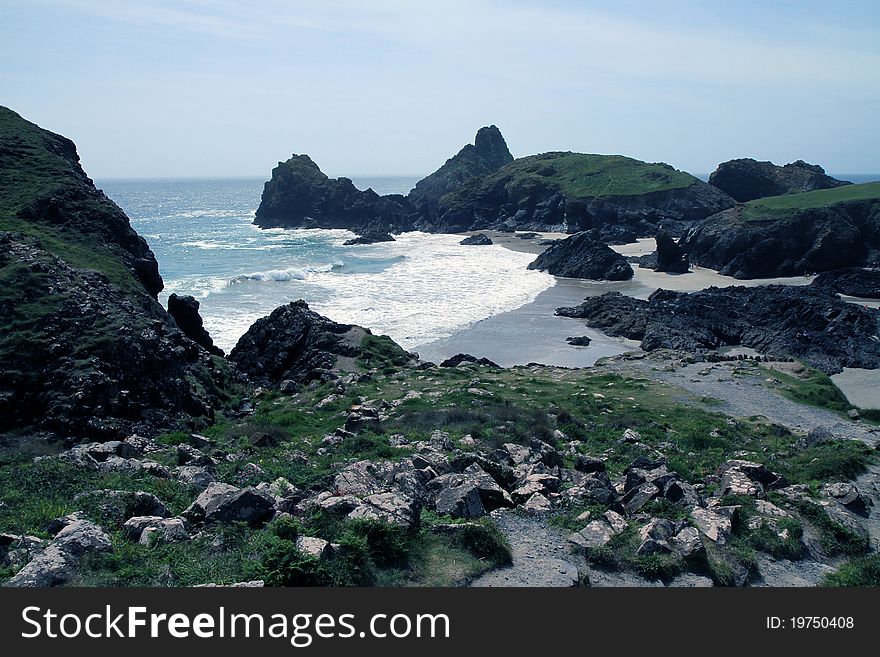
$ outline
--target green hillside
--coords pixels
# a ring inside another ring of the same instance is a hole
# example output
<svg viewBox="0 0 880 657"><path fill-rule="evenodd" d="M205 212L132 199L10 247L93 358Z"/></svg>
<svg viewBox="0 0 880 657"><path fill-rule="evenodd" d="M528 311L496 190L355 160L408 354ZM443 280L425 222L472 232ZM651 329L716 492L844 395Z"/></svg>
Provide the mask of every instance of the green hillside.
<svg viewBox="0 0 880 657"><path fill-rule="evenodd" d="M860 184L848 185L832 189L828 189L756 199L745 204L743 216L746 220L776 219L789 217L801 211L809 209L826 208L840 203L856 201L871 201L880 200L880 182L873 182Z"/></svg>

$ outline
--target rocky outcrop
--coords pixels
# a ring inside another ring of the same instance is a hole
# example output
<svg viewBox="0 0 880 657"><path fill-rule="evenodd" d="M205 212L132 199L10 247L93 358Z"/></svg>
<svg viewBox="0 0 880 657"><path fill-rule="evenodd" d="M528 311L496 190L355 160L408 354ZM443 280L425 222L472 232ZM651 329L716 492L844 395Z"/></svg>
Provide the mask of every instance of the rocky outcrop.
<svg viewBox="0 0 880 657"><path fill-rule="evenodd" d="M689 258L679 244L668 232L661 230L656 237L656 251L651 254L637 258L640 267L668 273L689 273Z"/></svg>
<svg viewBox="0 0 880 657"><path fill-rule="evenodd" d="M642 349L649 350L667 348L698 352L734 345L748 346L768 355L798 358L828 373L840 372L843 367L880 368L880 311L864 308L839 300L836 295L811 287L774 285L763 287L710 288L690 294L659 290L645 301L624 296L616 292L589 298L577 307L556 309L559 315L586 319L588 325L608 334L641 341Z"/></svg>
<svg viewBox="0 0 880 657"><path fill-rule="evenodd" d="M518 159L494 172L471 181L441 199L436 218L419 224L421 229L448 232L488 229L513 229L572 233L596 229L604 241L632 241L638 236L654 235L661 224L674 230L734 205L734 201L724 193L690 175L663 164L650 164L619 156L592 155L564 152L552 152Z"/></svg>
<svg viewBox="0 0 880 657"><path fill-rule="evenodd" d="M537 257L528 267L529 269L545 271L553 275L562 277L617 281L631 279L635 273L625 258L603 243L598 241L589 232L582 232L553 244Z"/></svg>
<svg viewBox="0 0 880 657"><path fill-rule="evenodd" d="M493 172L510 163L514 160L500 131L496 126L492 125L480 129L477 133L473 144L465 145L456 155L449 159L436 171L418 182L407 198L421 213L429 217L436 215L441 198L447 194L456 191L466 182Z"/></svg>
<svg viewBox="0 0 880 657"><path fill-rule="evenodd" d="M207 524L241 522L253 525L259 525L271 518L274 513L274 501L270 495L263 491L251 487L242 489L228 484L216 482L209 485L183 514L190 522L203 522Z"/></svg>
<svg viewBox="0 0 880 657"><path fill-rule="evenodd" d="M110 537L102 528L87 520L80 514L73 514L57 520L54 524L60 529L45 549L38 553L15 575L4 584L10 587L51 587L65 584L77 574L82 559L88 555L112 551L112 545Z"/></svg>
<svg viewBox="0 0 880 657"><path fill-rule="evenodd" d="M480 233L464 238L459 244L469 246L473 245L493 245L493 240L484 234Z"/></svg>
<svg viewBox="0 0 880 657"><path fill-rule="evenodd" d="M344 246L361 245L366 245L383 242L391 242L396 241L394 237L388 233L377 230L367 230L356 238L346 240L343 244Z"/></svg>
<svg viewBox="0 0 880 657"><path fill-rule="evenodd" d="M229 355L229 359L254 381L276 385L286 381L297 383L307 383L313 380L330 380L336 378L340 357L354 364L354 359L369 356L362 345L365 337L373 335L367 330L354 325L336 323L310 310L305 301L300 300L275 309L268 317L258 319L240 339ZM387 338L383 338L384 352L372 355L391 364L402 365L410 361L413 357Z"/></svg>
<svg viewBox="0 0 880 657"><path fill-rule="evenodd" d="M781 166L768 161L758 161L748 158L742 158L721 163L709 178L709 184L718 188L739 202L744 202L764 197L839 187L852 183L829 177L821 166L809 164L800 160Z"/></svg>
<svg viewBox="0 0 880 657"><path fill-rule="evenodd" d="M880 297L880 269L846 268L823 273L816 277L810 285L841 294L850 296L875 299Z"/></svg>
<svg viewBox="0 0 880 657"><path fill-rule="evenodd" d="M213 344L213 341L204 326L203 321L199 313L199 303L193 296L182 296L172 293L169 297L167 303L169 313L177 325L189 339L201 346L210 353L219 356L223 356L224 352Z"/></svg>
<svg viewBox="0 0 880 657"><path fill-rule="evenodd" d="M728 210L708 218L689 229L682 243L693 264L718 270L722 274L743 279L800 275L868 264L877 259L880 252L880 183L848 186L846 191L861 197L835 202L843 190L810 193L801 197L791 196L760 200ZM782 201L798 205L792 208L781 205Z"/></svg>
<svg viewBox="0 0 880 657"><path fill-rule="evenodd" d="M137 432L143 435L176 429L196 418L209 419L222 403L231 375L224 362L214 362L207 353L184 335L155 298L162 286L156 261L144 240L131 228L125 214L96 188L81 168L73 142L31 124L6 108L0 108L0 288L0 315L5 319L0 339L0 433L14 428L21 433L43 432L47 437L111 439Z"/></svg>
<svg viewBox="0 0 880 657"><path fill-rule="evenodd" d="M327 228L348 229L360 233L375 231L387 233L412 229L412 216L415 208L401 195L380 196L371 189L361 191L347 178L332 179L326 176L307 155L293 155L289 160L280 163L273 169L271 178L265 185L260 204L256 212L254 223L262 228Z"/></svg>

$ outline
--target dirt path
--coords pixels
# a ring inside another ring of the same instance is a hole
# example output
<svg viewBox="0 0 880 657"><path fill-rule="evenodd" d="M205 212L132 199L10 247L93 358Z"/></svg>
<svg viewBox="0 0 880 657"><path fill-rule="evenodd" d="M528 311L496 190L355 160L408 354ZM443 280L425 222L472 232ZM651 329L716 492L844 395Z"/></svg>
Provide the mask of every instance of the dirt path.
<svg viewBox="0 0 880 657"><path fill-rule="evenodd" d="M696 395L714 398L722 402L712 409L738 417L762 416L772 422L796 431L806 432L817 427L827 427L836 437L862 440L870 444L876 444L880 439L880 429L871 425L849 421L828 410L794 402L772 391L765 383L772 373L751 362L697 363L680 367L672 371L665 370L662 362L646 359L642 361L629 361L611 364L610 368L634 370L641 375L682 388Z"/></svg>
<svg viewBox="0 0 880 657"><path fill-rule="evenodd" d="M511 545L513 560L512 566L495 570L485 574L472 582L470 586L483 587L569 587L579 585L579 570L583 571L586 567L585 560L569 553L565 540L567 533L549 524L544 517L522 515L514 511L501 511L493 514L496 523Z"/></svg>

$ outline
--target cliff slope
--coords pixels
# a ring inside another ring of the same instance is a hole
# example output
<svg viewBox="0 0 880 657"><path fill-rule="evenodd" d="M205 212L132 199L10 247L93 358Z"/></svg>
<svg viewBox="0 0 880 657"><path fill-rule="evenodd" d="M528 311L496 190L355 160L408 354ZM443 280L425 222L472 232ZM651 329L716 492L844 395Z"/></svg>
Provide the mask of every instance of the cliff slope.
<svg viewBox="0 0 880 657"><path fill-rule="evenodd" d="M225 397L223 383L230 376L226 365L185 337L155 298L163 286L156 260L145 241L133 230L121 209L95 188L82 169L73 142L30 123L8 108L0 108L0 281L0 313L5 321L0 337L0 431L28 436L37 433L73 441L86 435L94 439L117 438L134 431L147 434L208 418Z"/></svg>

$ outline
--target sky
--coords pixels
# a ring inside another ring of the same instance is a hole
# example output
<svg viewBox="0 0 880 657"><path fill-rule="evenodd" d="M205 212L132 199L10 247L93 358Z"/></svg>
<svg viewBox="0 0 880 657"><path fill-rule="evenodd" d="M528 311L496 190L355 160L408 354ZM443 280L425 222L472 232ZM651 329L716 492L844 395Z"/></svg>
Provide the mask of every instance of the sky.
<svg viewBox="0 0 880 657"><path fill-rule="evenodd" d="M263 176L292 153L307 153L330 175L424 175L434 170L486 125L498 124L514 156L557 150L617 154L666 163L694 173L707 173L729 158L748 157L780 163L803 159L837 173L880 173L880 1L791 0L539 1L513 0L320 0L174 0L0 0L0 102L39 125L72 138L91 177Z"/></svg>

